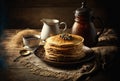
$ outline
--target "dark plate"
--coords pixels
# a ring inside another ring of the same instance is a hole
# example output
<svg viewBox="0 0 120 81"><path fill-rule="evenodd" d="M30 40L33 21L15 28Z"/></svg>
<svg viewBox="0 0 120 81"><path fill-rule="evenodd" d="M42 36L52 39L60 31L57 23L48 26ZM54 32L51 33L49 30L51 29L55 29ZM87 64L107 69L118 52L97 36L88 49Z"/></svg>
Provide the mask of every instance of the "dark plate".
<svg viewBox="0 0 120 81"><path fill-rule="evenodd" d="M86 57L83 58L79 60L75 61L65 61L67 62L63 61L53 61L45 58L44 53L45 55L45 51L43 46L39 46L37 50L35 51L35 55L38 57L44 62L52 66L58 66L58 67L62 66L63 67L64 66L65 67L69 66L70 68L70 66L75 67L82 64L86 62L90 62L95 58L95 54L94 53L89 47L83 46L84 53L86 53Z"/></svg>

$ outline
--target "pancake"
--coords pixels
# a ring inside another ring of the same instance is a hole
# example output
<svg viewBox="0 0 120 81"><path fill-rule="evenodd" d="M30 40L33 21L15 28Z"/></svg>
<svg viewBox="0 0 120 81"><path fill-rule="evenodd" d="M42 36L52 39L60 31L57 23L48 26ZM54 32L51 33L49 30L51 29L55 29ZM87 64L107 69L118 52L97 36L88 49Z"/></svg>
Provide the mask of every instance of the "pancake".
<svg viewBox="0 0 120 81"><path fill-rule="evenodd" d="M84 38L80 36L72 34L60 34L58 35L52 36L48 38L47 38L46 42L44 46L45 52L45 58L49 60L63 62L72 61L76 61L81 59L85 57L86 56L85 52L84 54L82 50L84 43L83 45Z"/></svg>

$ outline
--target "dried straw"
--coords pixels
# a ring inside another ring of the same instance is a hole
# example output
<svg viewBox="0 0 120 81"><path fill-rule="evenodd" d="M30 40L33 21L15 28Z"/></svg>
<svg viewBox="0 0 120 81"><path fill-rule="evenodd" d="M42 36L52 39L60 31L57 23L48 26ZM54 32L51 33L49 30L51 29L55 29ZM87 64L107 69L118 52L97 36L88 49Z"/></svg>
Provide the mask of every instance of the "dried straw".
<svg viewBox="0 0 120 81"><path fill-rule="evenodd" d="M36 30L32 29L26 29L22 30L15 34L11 39L9 43L10 43L9 46L14 48L17 47L23 47L23 43L22 38L23 36L36 35L40 35L40 32Z"/></svg>

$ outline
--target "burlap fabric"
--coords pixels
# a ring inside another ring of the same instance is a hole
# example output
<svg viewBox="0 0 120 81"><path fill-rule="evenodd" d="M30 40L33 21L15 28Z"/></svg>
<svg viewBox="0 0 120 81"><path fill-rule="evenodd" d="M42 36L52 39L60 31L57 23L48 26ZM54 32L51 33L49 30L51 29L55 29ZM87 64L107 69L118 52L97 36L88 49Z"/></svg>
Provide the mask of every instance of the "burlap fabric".
<svg viewBox="0 0 120 81"><path fill-rule="evenodd" d="M109 66L114 59L116 55L117 50L118 52L117 41L118 43L117 37L115 33L112 29L106 29L102 35L100 36L99 41L96 47L94 47L90 48L94 51L95 55L95 59L76 68L69 69L65 68L63 69L50 66L44 62L38 57L34 54L32 54L29 56L22 58L17 62L20 63L26 67L26 68L30 69L31 73L36 74L34 75L40 76L53 77L58 78L62 81L77 81L79 79L88 79L86 78L93 74L94 74L94 72L101 68L104 69Z"/></svg>

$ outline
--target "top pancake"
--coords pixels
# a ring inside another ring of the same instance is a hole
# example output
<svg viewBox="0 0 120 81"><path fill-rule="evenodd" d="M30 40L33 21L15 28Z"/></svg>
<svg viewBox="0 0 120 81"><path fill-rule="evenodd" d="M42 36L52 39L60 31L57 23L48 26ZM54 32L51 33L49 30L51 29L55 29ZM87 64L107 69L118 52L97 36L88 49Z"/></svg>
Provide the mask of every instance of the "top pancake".
<svg viewBox="0 0 120 81"><path fill-rule="evenodd" d="M47 39L46 42L51 45L61 47L67 47L65 46L69 47L67 46L73 46L83 44L84 38L78 35L70 34L68 35L72 37L72 39L70 40L66 40L60 37L62 35L60 34L58 35L52 36Z"/></svg>

